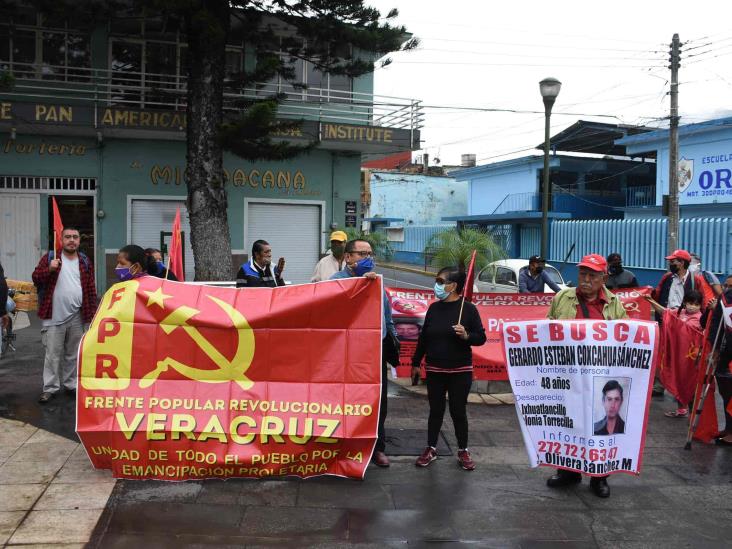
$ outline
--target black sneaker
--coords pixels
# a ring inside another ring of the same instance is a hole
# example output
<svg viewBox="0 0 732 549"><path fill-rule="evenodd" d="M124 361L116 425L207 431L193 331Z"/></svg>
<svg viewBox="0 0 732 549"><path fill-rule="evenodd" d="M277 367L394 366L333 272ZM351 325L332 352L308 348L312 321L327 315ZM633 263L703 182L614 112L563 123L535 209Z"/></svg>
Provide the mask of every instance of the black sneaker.
<svg viewBox="0 0 732 549"><path fill-rule="evenodd" d="M53 397L54 399L54 394L49 392L43 392L40 396L38 400L38 402L43 404L48 403Z"/></svg>

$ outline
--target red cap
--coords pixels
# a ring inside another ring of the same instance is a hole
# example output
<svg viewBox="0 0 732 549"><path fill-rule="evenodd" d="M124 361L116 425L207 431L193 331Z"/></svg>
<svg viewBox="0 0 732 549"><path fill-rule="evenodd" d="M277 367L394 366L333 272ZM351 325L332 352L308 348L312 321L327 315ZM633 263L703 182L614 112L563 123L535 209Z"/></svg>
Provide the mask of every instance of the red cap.
<svg viewBox="0 0 732 549"><path fill-rule="evenodd" d="M679 259L691 262L691 256L689 252L685 250L681 249L677 249L671 254L665 258L666 260Z"/></svg>
<svg viewBox="0 0 732 549"><path fill-rule="evenodd" d="M597 254L590 254L583 257L577 266L580 267L584 267L594 271L598 272L607 273L607 262L605 258L601 255Z"/></svg>

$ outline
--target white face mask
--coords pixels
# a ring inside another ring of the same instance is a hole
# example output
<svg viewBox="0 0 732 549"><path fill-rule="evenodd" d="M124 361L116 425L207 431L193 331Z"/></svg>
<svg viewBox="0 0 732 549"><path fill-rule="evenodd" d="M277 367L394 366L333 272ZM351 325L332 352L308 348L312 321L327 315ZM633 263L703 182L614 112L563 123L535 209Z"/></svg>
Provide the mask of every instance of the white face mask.
<svg viewBox="0 0 732 549"><path fill-rule="evenodd" d="M691 261L690 265L688 270L693 273L700 271L700 262L698 261Z"/></svg>
<svg viewBox="0 0 732 549"><path fill-rule="evenodd" d="M686 305L685 309L687 314L694 314L699 312L700 310L700 306L698 305Z"/></svg>

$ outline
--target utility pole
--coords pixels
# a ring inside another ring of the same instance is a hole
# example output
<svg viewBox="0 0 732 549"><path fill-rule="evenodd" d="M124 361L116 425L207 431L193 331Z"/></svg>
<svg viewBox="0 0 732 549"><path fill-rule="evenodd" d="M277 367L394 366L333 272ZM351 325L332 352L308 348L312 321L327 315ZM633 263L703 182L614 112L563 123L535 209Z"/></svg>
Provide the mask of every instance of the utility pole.
<svg viewBox="0 0 732 549"><path fill-rule="evenodd" d="M667 240L668 254L678 249L679 215L678 176L678 127L679 123L678 98L678 74L680 63L680 40L678 34L674 34L671 45L670 58L671 79L670 84L670 120L669 143L669 189L668 212L668 227Z"/></svg>

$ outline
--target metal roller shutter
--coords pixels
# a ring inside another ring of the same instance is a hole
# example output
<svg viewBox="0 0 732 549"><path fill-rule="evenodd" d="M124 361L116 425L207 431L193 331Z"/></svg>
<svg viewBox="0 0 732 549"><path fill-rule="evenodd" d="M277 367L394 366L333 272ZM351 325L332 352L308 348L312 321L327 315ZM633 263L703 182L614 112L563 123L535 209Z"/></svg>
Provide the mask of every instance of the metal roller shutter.
<svg viewBox="0 0 732 549"><path fill-rule="evenodd" d="M280 256L287 260L284 275L285 280L295 283L305 283L309 281L320 254L321 230L321 207L317 205L274 203L255 203L249 202L245 216L247 227L246 251L250 253L253 242L262 238L271 244L273 251L273 263L277 262Z"/></svg>
<svg viewBox="0 0 732 549"><path fill-rule="evenodd" d="M6 277L12 279L30 281L32 273L41 256L39 220L40 216L40 208L39 195L0 194L0 234L2 238L0 242L0 262L3 266Z"/></svg>
<svg viewBox="0 0 732 549"><path fill-rule="evenodd" d="M183 234L184 246L184 264L186 280L192 281L194 277L194 262L190 239L190 225L187 211L184 200L155 200L133 199L131 205L131 242L144 248L161 248L161 232L170 233L177 207L181 209L181 230ZM166 235L165 240L166 246L170 244L170 237Z"/></svg>

